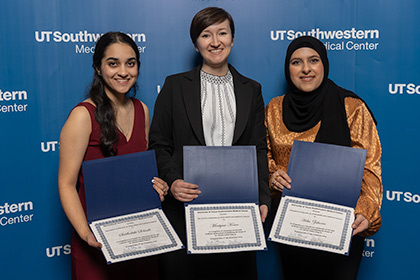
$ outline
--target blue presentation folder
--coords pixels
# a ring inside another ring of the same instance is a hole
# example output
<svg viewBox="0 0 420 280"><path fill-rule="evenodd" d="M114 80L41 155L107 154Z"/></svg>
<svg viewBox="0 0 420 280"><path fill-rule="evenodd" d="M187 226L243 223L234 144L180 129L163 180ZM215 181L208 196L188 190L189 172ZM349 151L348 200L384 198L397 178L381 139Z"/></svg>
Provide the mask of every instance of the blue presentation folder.
<svg viewBox="0 0 420 280"><path fill-rule="evenodd" d="M255 146L231 146L227 147L215 146L184 146L184 155L183 159L184 163L184 181L187 182L197 184L201 193L198 198L186 204L233 203L254 203L258 204L258 176L256 154L256 150Z"/></svg>
<svg viewBox="0 0 420 280"><path fill-rule="evenodd" d="M83 162L82 166L84 179L88 222L134 213L140 212L161 207L160 197L154 189L151 181L153 177L157 177L157 170L154 150L136 153L93 160Z"/></svg>
<svg viewBox="0 0 420 280"><path fill-rule="evenodd" d="M287 173L292 179L291 190L284 189L283 196L290 196L304 198L346 206L354 208L360 195L360 191L363 175L366 156L366 150L342 146L328 144L298 141L295 140L292 147Z"/></svg>

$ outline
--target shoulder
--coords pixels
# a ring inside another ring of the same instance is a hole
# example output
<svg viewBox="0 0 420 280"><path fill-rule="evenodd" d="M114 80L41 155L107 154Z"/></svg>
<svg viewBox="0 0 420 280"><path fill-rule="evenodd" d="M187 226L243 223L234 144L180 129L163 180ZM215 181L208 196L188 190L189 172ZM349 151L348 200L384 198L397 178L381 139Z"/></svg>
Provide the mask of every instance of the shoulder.
<svg viewBox="0 0 420 280"><path fill-rule="evenodd" d="M91 117L89 107L93 108L94 111L95 107L95 106L87 102L82 102L73 108L68 117L67 121L69 121L73 123L84 123L90 121Z"/></svg>
<svg viewBox="0 0 420 280"><path fill-rule="evenodd" d="M284 97L284 95L275 97L267 104L266 109L268 110L272 110L276 109L277 110L281 110Z"/></svg>
<svg viewBox="0 0 420 280"><path fill-rule="evenodd" d="M82 102L72 109L65 123L61 132L61 137L67 138L65 137L80 136L89 135L91 131L92 126L91 121L92 123L92 118L88 107L91 106L94 108L92 104L86 102Z"/></svg>
<svg viewBox="0 0 420 280"><path fill-rule="evenodd" d="M131 99L133 103L135 110L139 110L140 112L144 112L145 115L147 115L149 114L149 110L146 104L140 100L136 98L132 97Z"/></svg>
<svg viewBox="0 0 420 280"><path fill-rule="evenodd" d="M199 78L200 68L201 70L201 65L200 65L189 71L179 73L170 75L166 77L165 82L170 82L175 81L186 78L187 79L192 80L198 78Z"/></svg>
<svg viewBox="0 0 420 280"><path fill-rule="evenodd" d="M372 123L376 124L376 122L371 112L364 101L360 99L351 97L346 97L344 101L345 103L345 111L346 109L347 119L349 124L355 122L353 121L359 120L363 122L364 123L368 123L372 122Z"/></svg>
<svg viewBox="0 0 420 280"><path fill-rule="evenodd" d="M140 101L139 101L142 106L143 109L146 115L146 112L148 115L149 111L148 107L144 102Z"/></svg>
<svg viewBox="0 0 420 280"><path fill-rule="evenodd" d="M74 112L76 112L76 114L81 114L77 112L86 112L91 115L94 114L95 110L96 110L96 106L93 101L89 98L81 102L74 107L70 113L70 115Z"/></svg>
<svg viewBox="0 0 420 280"><path fill-rule="evenodd" d="M367 110L365 103L360 99L359 98L351 97L345 97L344 100L346 112L348 116L352 115L356 112L360 110Z"/></svg>
<svg viewBox="0 0 420 280"><path fill-rule="evenodd" d="M238 80L240 82L244 84L249 84L254 87L259 88L261 88L261 84L258 82L250 78L244 76L237 71L233 66L229 64L229 69L231 72L234 80Z"/></svg>

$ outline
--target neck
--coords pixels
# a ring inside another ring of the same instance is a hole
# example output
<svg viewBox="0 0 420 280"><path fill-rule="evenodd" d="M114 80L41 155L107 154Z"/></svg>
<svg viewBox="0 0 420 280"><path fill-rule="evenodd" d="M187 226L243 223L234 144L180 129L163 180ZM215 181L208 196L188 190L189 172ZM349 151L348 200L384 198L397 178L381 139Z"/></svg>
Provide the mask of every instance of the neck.
<svg viewBox="0 0 420 280"><path fill-rule="evenodd" d="M115 94L106 89L105 88L105 92L108 97L116 107L124 107L126 104L127 106L127 101L130 99L124 94Z"/></svg>
<svg viewBox="0 0 420 280"><path fill-rule="evenodd" d="M204 63L201 69L201 70L209 74L211 74L217 76L224 76L228 73L229 69L228 65L227 63L219 67L213 67L209 65L205 64Z"/></svg>

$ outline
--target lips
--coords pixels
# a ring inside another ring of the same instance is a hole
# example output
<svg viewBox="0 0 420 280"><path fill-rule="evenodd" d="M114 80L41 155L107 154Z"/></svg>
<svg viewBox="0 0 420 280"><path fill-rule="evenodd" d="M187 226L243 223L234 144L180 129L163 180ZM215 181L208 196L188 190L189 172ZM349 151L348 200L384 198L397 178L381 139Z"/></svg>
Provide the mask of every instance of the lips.
<svg viewBox="0 0 420 280"><path fill-rule="evenodd" d="M299 78L302 80L305 81L311 81L316 78L314 77L316 76L304 76Z"/></svg>
<svg viewBox="0 0 420 280"><path fill-rule="evenodd" d="M129 80L130 79L114 79L119 83L127 83Z"/></svg>

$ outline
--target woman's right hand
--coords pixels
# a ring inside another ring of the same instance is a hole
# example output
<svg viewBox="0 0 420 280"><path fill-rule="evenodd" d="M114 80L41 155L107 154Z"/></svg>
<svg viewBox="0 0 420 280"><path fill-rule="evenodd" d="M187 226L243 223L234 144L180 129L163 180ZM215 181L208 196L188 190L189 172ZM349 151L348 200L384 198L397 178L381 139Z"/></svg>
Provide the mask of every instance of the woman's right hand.
<svg viewBox="0 0 420 280"><path fill-rule="evenodd" d="M189 202L198 197L199 194L201 194L201 191L199 190L197 185L185 182L181 179L178 179L173 182L171 186L170 191L174 197L178 200L182 202Z"/></svg>
<svg viewBox="0 0 420 280"><path fill-rule="evenodd" d="M92 232L91 232L86 236L85 240L88 244L89 246L100 249L102 246L102 244L97 241Z"/></svg>
<svg viewBox="0 0 420 280"><path fill-rule="evenodd" d="M291 185L289 184L293 181L291 179L286 172L280 169L279 169L271 175L270 182L270 189L272 190L276 190L282 192L284 188L291 189Z"/></svg>

